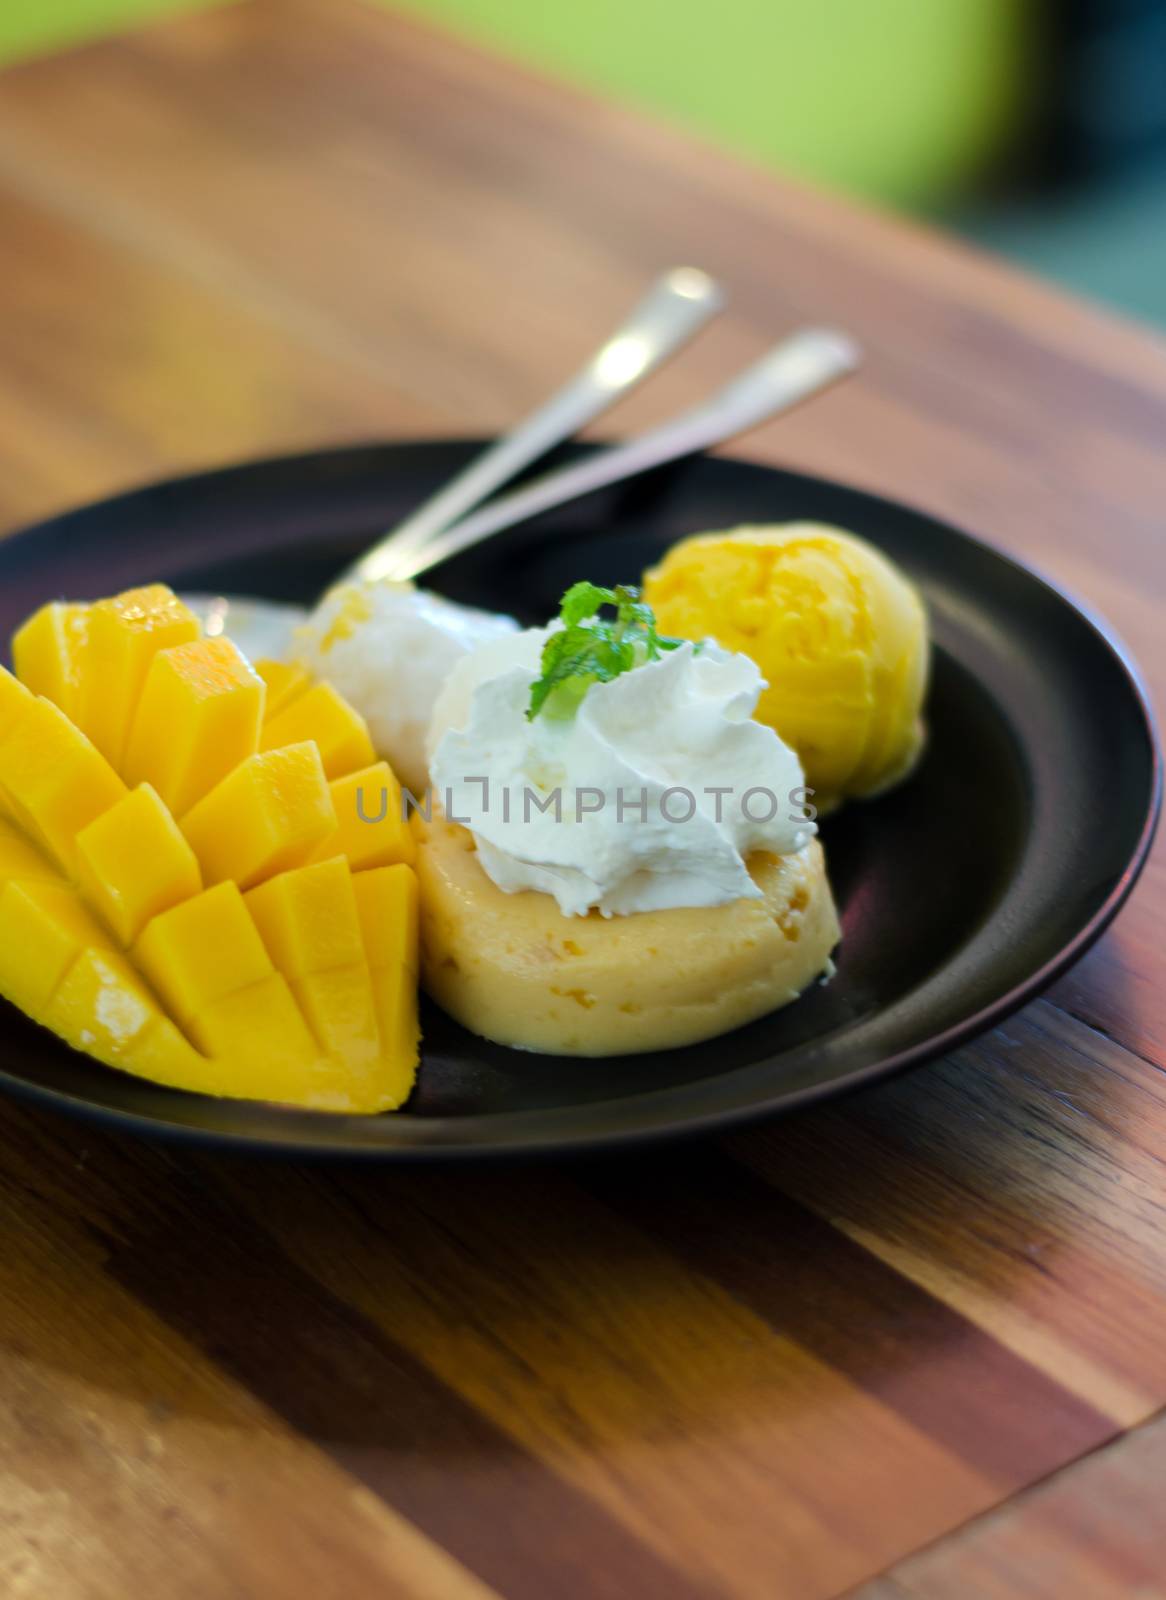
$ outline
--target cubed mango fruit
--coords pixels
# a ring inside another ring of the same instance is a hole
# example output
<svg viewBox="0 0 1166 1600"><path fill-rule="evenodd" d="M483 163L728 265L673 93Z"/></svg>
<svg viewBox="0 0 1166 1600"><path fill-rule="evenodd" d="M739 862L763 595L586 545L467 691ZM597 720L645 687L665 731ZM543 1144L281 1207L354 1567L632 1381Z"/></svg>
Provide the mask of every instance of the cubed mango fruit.
<svg viewBox="0 0 1166 1600"><path fill-rule="evenodd" d="M376 756L365 721L329 683L319 681L265 721L260 740L260 749L270 750L308 740L317 743L326 775L331 780L373 764Z"/></svg>
<svg viewBox="0 0 1166 1600"><path fill-rule="evenodd" d="M323 861L335 855L345 856L354 872L402 862L412 864L416 858L416 844L404 812L401 787L389 765L383 761L330 782L330 790L338 821L336 830L318 845L309 858L313 861Z"/></svg>
<svg viewBox="0 0 1166 1600"><path fill-rule="evenodd" d="M52 601L35 613L12 638L12 652L16 675L31 691L52 701L74 721L78 717L83 676L84 654L87 645L89 609L87 605Z"/></svg>
<svg viewBox="0 0 1166 1600"><path fill-rule="evenodd" d="M232 880L245 890L275 874L303 862L315 846L336 828L336 817L319 752L312 742L259 752L238 766L181 819L181 827L199 859L207 883Z"/></svg>
<svg viewBox="0 0 1166 1600"><path fill-rule="evenodd" d="M419 887L416 875L410 867L402 864L355 873L352 880L360 920L366 960L373 971L400 965L415 976L419 969Z"/></svg>
<svg viewBox="0 0 1166 1600"><path fill-rule="evenodd" d="M210 1004L237 990L252 986L274 973L272 964L236 883L224 882L154 918L145 929L133 951L136 962L165 1003L167 1010L184 1028Z"/></svg>
<svg viewBox="0 0 1166 1600"><path fill-rule="evenodd" d="M381 1103L382 1109L398 1109L408 1099L416 1080L419 1061L421 1032L419 1023L417 977L402 966L372 971L371 978L380 1044L380 1075L377 1086L384 1097Z"/></svg>
<svg viewBox="0 0 1166 1600"><path fill-rule="evenodd" d="M10 881L0 894L0 993L38 1021L69 968L86 948L113 952L110 938L67 883Z"/></svg>
<svg viewBox="0 0 1166 1600"><path fill-rule="evenodd" d="M226 995L206 1005L188 1027L195 1042L206 1055L238 1061L251 1076L256 1097L305 1104L310 1100L313 1072L320 1058L318 1048L285 979L276 973Z"/></svg>
<svg viewBox="0 0 1166 1600"><path fill-rule="evenodd" d="M224 637L199 639L158 652L149 665L126 749L124 776L130 784L150 782L175 815L184 815L238 765L257 750L266 692L264 683L232 641Z"/></svg>
<svg viewBox="0 0 1166 1600"><path fill-rule="evenodd" d="M364 722L331 687L296 667L266 662L257 673L227 638L202 639L194 616L165 586L154 585L87 606L52 602L29 619L14 639L15 676L0 667L0 992L73 1046L110 1066L177 1089L342 1112L376 1113L405 1103L417 1062L417 892L414 839L401 813L401 790L388 764L376 762Z"/></svg>
<svg viewBox="0 0 1166 1600"><path fill-rule="evenodd" d="M244 900L275 967L292 980L339 967L363 964L364 956L353 880L345 859L339 858L282 873L249 891Z"/></svg>
<svg viewBox="0 0 1166 1600"><path fill-rule="evenodd" d="M83 682L78 717L81 728L115 767L120 767L138 701L150 664L158 651L192 641L200 635L199 619L164 585L157 584L134 589L90 607Z"/></svg>
<svg viewBox="0 0 1166 1600"><path fill-rule="evenodd" d="M43 1012L43 1022L76 1048L82 1049L108 1064L118 1063L149 1030L164 1021L157 1002L129 961L119 952L89 947L81 952L55 991Z"/></svg>
<svg viewBox="0 0 1166 1600"><path fill-rule="evenodd" d="M37 848L25 832L14 823L0 816L0 886L14 880L32 882L64 882L60 874L45 855Z"/></svg>
<svg viewBox="0 0 1166 1600"><path fill-rule="evenodd" d="M170 1088L216 1095L231 1094L230 1073L201 1055L168 1017L159 1017L152 1025L141 1032L118 1057L115 1064L123 1070Z"/></svg>
<svg viewBox="0 0 1166 1600"><path fill-rule="evenodd" d="M6 792L11 811L68 874L72 872L76 858L76 835L126 794L125 786L106 759L56 705L44 698L34 697L30 708L0 740L0 781Z"/></svg>
<svg viewBox="0 0 1166 1600"><path fill-rule="evenodd" d="M151 785L145 784L129 793L77 835L77 880L88 901L125 947L132 945L151 919L198 894L203 884L196 856L166 806Z"/></svg>
<svg viewBox="0 0 1166 1600"><path fill-rule="evenodd" d="M255 670L265 683L267 690L265 719L269 719L282 710L311 686L313 680L304 668L285 662L264 659L254 662Z"/></svg>
<svg viewBox="0 0 1166 1600"><path fill-rule="evenodd" d="M292 982L292 993L320 1048L353 1070L370 1068L380 1057L381 1045L371 976L362 959L359 964L315 973Z"/></svg>
<svg viewBox="0 0 1166 1600"><path fill-rule="evenodd" d="M28 713L37 698L23 683L5 668L0 665L0 743Z"/></svg>

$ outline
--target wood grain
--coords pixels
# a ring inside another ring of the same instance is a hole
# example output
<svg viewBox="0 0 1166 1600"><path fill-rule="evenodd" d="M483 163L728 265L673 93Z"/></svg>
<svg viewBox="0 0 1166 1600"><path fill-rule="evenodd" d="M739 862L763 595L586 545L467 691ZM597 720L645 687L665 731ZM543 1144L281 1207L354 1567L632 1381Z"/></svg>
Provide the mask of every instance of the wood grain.
<svg viewBox="0 0 1166 1600"><path fill-rule="evenodd" d="M1161 1487L1166 1469L1166 1417L1161 1416L967 1527L946 1543L908 1559L891 1573L856 1592L852 1600L962 1600L973 1594L980 1600L1063 1600L1064 1596L1087 1595L1092 1600L1158 1600L1166 1593L1166 1524L1161 1513Z"/></svg>
<svg viewBox="0 0 1166 1600"><path fill-rule="evenodd" d="M0 1585L13 1597L400 1596L728 1597L801 1600L1154 1594L1163 1562L1145 1482L1160 1480L1166 1380L1166 871L1160 849L1126 912L1098 948L1043 1001L972 1047L863 1096L707 1147L569 1167L453 1173L294 1168L151 1149L6 1104L0 1108ZM0 85L0 516L8 526L151 476L339 439L492 431L521 413L567 373L662 265L695 258L733 285L732 313L608 425L630 430L692 401L800 319L845 324L870 353L861 379L749 441L748 453L914 500L1039 563L1107 612L1164 694L1166 350L1150 336L938 236L789 184L392 15L339 0L251 0L8 73Z"/></svg>

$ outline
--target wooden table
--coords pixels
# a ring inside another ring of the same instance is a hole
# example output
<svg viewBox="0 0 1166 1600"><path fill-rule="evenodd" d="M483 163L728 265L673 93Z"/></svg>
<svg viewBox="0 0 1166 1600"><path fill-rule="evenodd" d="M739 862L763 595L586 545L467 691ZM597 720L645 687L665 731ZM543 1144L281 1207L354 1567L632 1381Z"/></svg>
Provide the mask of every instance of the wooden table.
<svg viewBox="0 0 1166 1600"><path fill-rule="evenodd" d="M0 1591L15 1600L330 1597L765 1597L961 1600L1165 1595L1166 1312L1166 873L1160 851L1115 929L1070 977L991 1037L888 1086L727 1141L627 1162L485 1171L359 1171L218 1159L102 1137L82 1126L1 1105ZM495 430L543 396L664 266L694 258L734 286L733 314L611 425L631 430L693 399L803 318L844 323L870 352L860 380L748 442L748 452L908 498L1035 560L1110 615L1162 695L1166 680L1166 350L1151 337L937 236L775 180L642 119L501 64L433 31L341 0L315 5L252 0L9 73L0 85L0 516L8 526L158 474L330 441Z"/></svg>

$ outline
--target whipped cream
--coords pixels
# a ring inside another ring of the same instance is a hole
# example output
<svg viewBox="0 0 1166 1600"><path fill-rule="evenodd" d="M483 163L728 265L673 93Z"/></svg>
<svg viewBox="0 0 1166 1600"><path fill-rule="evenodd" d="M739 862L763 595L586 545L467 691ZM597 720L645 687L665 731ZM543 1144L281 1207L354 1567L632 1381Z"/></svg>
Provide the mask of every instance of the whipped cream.
<svg viewBox="0 0 1166 1600"><path fill-rule="evenodd" d="M687 906L706 907L761 895L745 867L748 854L761 850L783 855L802 850L817 830L802 814L802 769L794 752L770 728L750 719L765 685L754 662L706 641L699 649L689 643L588 690L573 717L525 716L549 628L530 630L485 644L454 667L436 703L429 738L431 778L438 802L450 818L470 827L484 871L504 892L535 890L552 895L565 915L583 915L593 908L608 916Z"/></svg>

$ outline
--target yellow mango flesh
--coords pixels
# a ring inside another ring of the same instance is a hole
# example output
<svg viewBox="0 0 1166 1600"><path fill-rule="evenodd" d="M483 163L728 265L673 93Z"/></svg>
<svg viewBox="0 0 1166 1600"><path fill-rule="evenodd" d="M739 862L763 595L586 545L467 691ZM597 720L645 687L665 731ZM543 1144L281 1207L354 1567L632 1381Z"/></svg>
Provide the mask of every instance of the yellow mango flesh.
<svg viewBox="0 0 1166 1600"><path fill-rule="evenodd" d="M222 637L198 640L159 652L150 664L135 715L126 753L125 774L131 784L150 782L173 813L182 817L257 748L266 694L264 683L232 641Z"/></svg>
<svg viewBox="0 0 1166 1600"><path fill-rule="evenodd" d="M270 750L308 740L314 741L318 747L326 775L330 781L374 764L376 756L364 719L328 683L320 682L292 699L284 709L268 718L262 731L259 749Z"/></svg>
<svg viewBox="0 0 1166 1600"><path fill-rule="evenodd" d="M412 865L416 858L416 844L404 814L401 786L387 763L382 761L333 781L329 786L337 821L336 829L316 846L309 856L309 861L323 861L335 855L344 855L355 871L403 862Z"/></svg>
<svg viewBox="0 0 1166 1600"><path fill-rule="evenodd" d="M66 873L75 866L77 833L125 795L125 785L107 761L57 707L44 698L33 698L25 714L19 718L6 736L0 736L0 780L11 812Z"/></svg>
<svg viewBox="0 0 1166 1600"><path fill-rule="evenodd" d="M68 884L60 880L53 882L10 882L0 895L0 991L29 1014L39 1019L72 964L87 947L112 952L112 941Z"/></svg>
<svg viewBox="0 0 1166 1600"><path fill-rule="evenodd" d="M246 897L246 906L276 967L294 979L360 962L364 956L353 879L346 860L337 859L287 872L255 888Z"/></svg>
<svg viewBox="0 0 1166 1600"><path fill-rule="evenodd" d="M416 881L408 865L359 870L348 857L333 795L315 740L257 751L267 683L224 641L194 641L181 604L157 586L74 611L101 619L78 655L82 680L74 684L68 652L84 633L58 608L46 607L24 627L17 657L32 686L85 707L119 760L112 764L58 705L0 669L0 993L98 1061L175 1089L279 1102L321 1110L371 1113L396 1108L408 1097L416 1073ZM329 689L311 716L329 745L333 766L371 767L361 721ZM145 761L177 798L170 807L151 780L125 786ZM101 707L87 672L111 669L111 701ZM286 676L280 687L295 699L321 687ZM358 859L380 861L391 848L384 832ZM176 821L180 799L201 785L208 790ZM378 789L397 782L385 767L373 770ZM226 748L239 758L221 772ZM328 840L329 855L307 861Z"/></svg>
<svg viewBox="0 0 1166 1600"><path fill-rule="evenodd" d="M81 728L107 759L120 768L137 704L150 664L158 651L195 640L201 632L197 618L165 585L149 585L94 604L89 611L78 719Z"/></svg>
<svg viewBox="0 0 1166 1600"><path fill-rule="evenodd" d="M162 800L148 784L130 792L77 835L77 880L86 898L125 948L133 944L147 924L161 913L199 893L202 885L197 859Z"/></svg>
<svg viewBox="0 0 1166 1600"><path fill-rule="evenodd" d="M258 752L236 768L181 820L182 829L198 857L207 883L235 880L244 890L306 859L313 847L335 830L336 818L319 751L312 742Z"/></svg>
<svg viewBox="0 0 1166 1600"><path fill-rule="evenodd" d="M87 946L78 956L44 1008L43 1021L75 1048L89 1051L105 1062L115 1065L141 1043L149 1030L164 1021L159 1005L129 961L121 953Z"/></svg>
<svg viewBox="0 0 1166 1600"><path fill-rule="evenodd" d="M401 864L355 873L353 880L367 961L372 972L374 998L383 1060L394 1064L383 1085L395 1107L404 1103L412 1089L416 1072L407 1065L418 1057L420 1035L418 1015L419 951L419 892L417 876L410 866Z"/></svg>
<svg viewBox="0 0 1166 1600"><path fill-rule="evenodd" d="M51 700L75 722L79 712L85 650L88 636L89 606L53 601L43 607L29 619L12 638L12 653L16 675L33 692Z"/></svg>
<svg viewBox="0 0 1166 1600"><path fill-rule="evenodd" d="M273 974L274 968L236 883L227 882L208 889L152 920L135 947L136 961L166 1003L168 1009L180 1024L189 1025L208 1005Z"/></svg>
<svg viewBox="0 0 1166 1600"><path fill-rule="evenodd" d="M15 824L0 817L0 888L13 880L25 882L54 882L60 877L48 859Z"/></svg>
<svg viewBox="0 0 1166 1600"><path fill-rule="evenodd" d="M254 662L255 670L265 684L267 692L266 699L265 718L270 718L285 708L292 700L310 687L313 680L306 670L290 663L262 659Z"/></svg>

